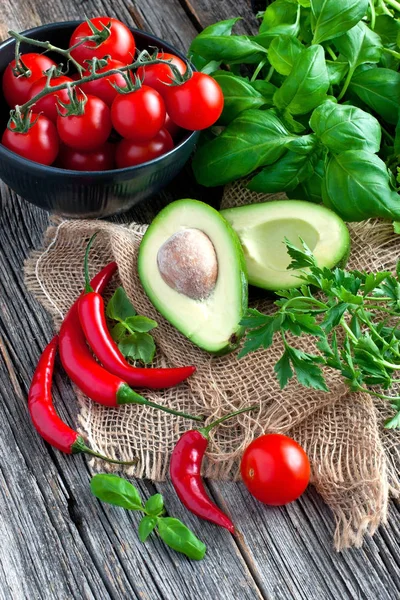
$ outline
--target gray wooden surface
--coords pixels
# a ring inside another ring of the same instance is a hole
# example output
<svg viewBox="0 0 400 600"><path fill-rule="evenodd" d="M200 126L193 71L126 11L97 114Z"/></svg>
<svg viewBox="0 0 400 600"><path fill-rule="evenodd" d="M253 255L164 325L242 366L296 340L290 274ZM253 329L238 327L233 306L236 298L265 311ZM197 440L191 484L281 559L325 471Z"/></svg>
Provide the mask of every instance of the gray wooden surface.
<svg viewBox="0 0 400 600"><path fill-rule="evenodd" d="M219 599L318 600L364 599L371 600L392 600L400 598L400 529L399 506L392 502L390 522L359 550L349 550L337 555L332 548L333 518L312 488L297 502L285 508L268 509L252 499L241 484L209 483L209 490L215 500L231 514L241 533L237 540L225 531L196 519L181 506L169 484L155 485L141 480L138 485L143 495L159 490L164 493L169 510L193 528L208 546L207 557L200 563L194 563L168 549L155 538L142 545L137 538L137 515L99 503L91 496L88 485L91 473L85 457L67 457L47 446L31 427L26 406L26 396L32 374L41 351L53 332L48 316L23 287L22 262L32 248L39 245L49 216L22 201L4 185L0 185L0 584L0 600L138 599L213 600ZM254 31L255 22L249 2L228 0L145 0L134 2L127 0L1 0L0 37L6 37L7 28L22 29L52 21L109 13L169 40L185 50L196 32L216 20L240 15L245 17L239 27L245 32ZM55 380L54 398L62 416L72 423L75 416L73 391L65 376L57 373ZM174 184L170 189L172 196L190 192L192 183L188 181L179 188Z"/></svg>

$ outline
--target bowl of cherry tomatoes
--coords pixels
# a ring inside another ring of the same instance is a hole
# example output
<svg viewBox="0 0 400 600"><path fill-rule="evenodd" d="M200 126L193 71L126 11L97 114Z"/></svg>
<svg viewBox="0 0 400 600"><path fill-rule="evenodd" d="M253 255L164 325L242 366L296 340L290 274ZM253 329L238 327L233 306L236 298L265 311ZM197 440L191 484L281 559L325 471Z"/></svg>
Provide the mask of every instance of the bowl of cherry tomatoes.
<svg viewBox="0 0 400 600"><path fill-rule="evenodd" d="M20 196L45 210L70 217L102 217L125 211L158 192L179 173L193 152L201 129L213 124L222 112L223 95L211 78L194 70L182 53L168 43L152 35L128 27L116 19L101 16L82 23L75 21L44 25L16 35L0 45L0 75L2 82L0 97L0 178ZM19 59L15 59L16 41L20 46ZM54 47L66 50L68 56L55 52ZM53 47L39 46L48 41Z"/></svg>

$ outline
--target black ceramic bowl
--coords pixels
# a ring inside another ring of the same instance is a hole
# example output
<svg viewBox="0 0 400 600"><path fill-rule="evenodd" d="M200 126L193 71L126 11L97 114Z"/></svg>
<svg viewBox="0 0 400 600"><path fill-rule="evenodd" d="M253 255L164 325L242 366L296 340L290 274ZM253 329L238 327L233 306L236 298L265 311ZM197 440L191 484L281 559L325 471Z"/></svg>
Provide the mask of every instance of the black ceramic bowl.
<svg viewBox="0 0 400 600"><path fill-rule="evenodd" d="M181 170L191 155L199 135L199 132L185 132L173 150L158 158L143 164L122 169L93 172L68 170L45 166L25 159L10 151L0 144L0 178L20 196L43 209L69 217L103 217L125 211L134 205L158 192L172 180ZM26 36L51 42L60 47L67 47L71 34L80 21L69 21L37 27L24 32ZM177 55L184 60L184 55L171 45L154 36L131 28L139 50L155 47ZM5 68L14 57L15 44L13 39L9 39L0 45L0 79ZM6 128L9 108L0 94L0 122L1 132ZM39 48L22 43L21 52L40 52ZM60 55L48 55L60 62Z"/></svg>

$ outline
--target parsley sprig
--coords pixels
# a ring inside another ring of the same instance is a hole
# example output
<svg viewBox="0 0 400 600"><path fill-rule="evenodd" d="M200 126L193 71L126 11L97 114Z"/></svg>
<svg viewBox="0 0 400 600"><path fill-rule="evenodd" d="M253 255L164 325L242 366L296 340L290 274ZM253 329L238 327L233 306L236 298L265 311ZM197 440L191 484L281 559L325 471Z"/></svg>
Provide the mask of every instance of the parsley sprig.
<svg viewBox="0 0 400 600"><path fill-rule="evenodd" d="M389 401L395 414L384 423L386 428L400 428L400 396L382 393L400 381L395 376L396 371L400 371L400 329L397 324L400 313L400 260L394 276L391 272L366 273L354 270L319 268L314 256L301 237L301 248L294 246L289 240L285 240L288 252L292 260L288 268L301 271L301 285L295 289L279 291L275 304L279 309L271 316L250 308L241 323L246 327L246 340L239 354L239 358L257 350L270 348L276 335L283 341L283 352L274 369L281 387L283 389L294 376L305 387L328 391L323 368L329 367L340 371L351 391L361 391ZM319 354L299 350L290 343L289 336L314 335Z"/></svg>

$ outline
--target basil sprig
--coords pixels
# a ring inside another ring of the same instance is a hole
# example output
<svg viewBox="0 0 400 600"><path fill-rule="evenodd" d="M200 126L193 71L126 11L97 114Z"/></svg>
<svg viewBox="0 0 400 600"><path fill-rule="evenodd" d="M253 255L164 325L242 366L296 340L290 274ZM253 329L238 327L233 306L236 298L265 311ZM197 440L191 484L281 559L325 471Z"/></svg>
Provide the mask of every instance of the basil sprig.
<svg viewBox="0 0 400 600"><path fill-rule="evenodd" d="M324 203L349 222L375 217L400 220L399 186L396 177L400 159L398 124L400 105L400 14L395 3L387 0L276 0L263 11L259 34L251 37L233 34L235 19L214 24L195 37L189 53L195 52L198 68L204 66L220 84L224 95L224 108L218 128L205 134L193 161L193 170L198 182L206 186L222 185L250 175L249 189L264 193L287 192L290 197Z"/></svg>
<svg viewBox="0 0 400 600"><path fill-rule="evenodd" d="M130 510L142 512L144 515L139 522L138 533L140 541L145 542L154 530L168 546L194 560L201 560L206 554L206 545L193 534L180 520L165 515L163 496L158 493L152 496L143 504L138 491L132 484L125 479L113 474L97 474L91 480L90 485L93 495L104 502Z"/></svg>

